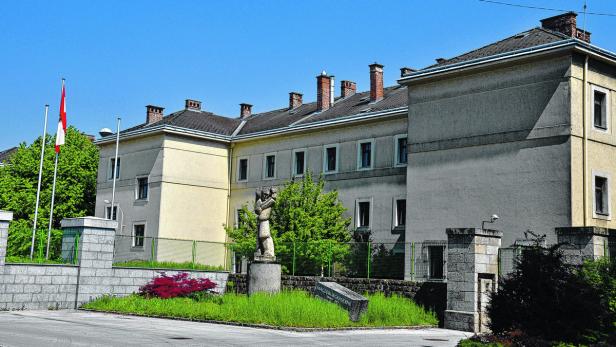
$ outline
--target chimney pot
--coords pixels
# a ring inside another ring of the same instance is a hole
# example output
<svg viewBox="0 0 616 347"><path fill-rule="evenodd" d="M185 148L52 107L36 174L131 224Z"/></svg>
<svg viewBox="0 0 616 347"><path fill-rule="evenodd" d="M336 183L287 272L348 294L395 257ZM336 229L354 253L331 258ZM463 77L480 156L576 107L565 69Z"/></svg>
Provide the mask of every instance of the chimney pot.
<svg viewBox="0 0 616 347"><path fill-rule="evenodd" d="M375 62L369 66L370 70L370 97L372 102L380 101L384 97L383 82L383 68L384 66Z"/></svg>
<svg viewBox="0 0 616 347"><path fill-rule="evenodd" d="M296 92L290 92L289 95L289 109L294 109L301 106L303 102L303 94Z"/></svg>
<svg viewBox="0 0 616 347"><path fill-rule="evenodd" d="M331 99L330 101L331 93L331 79L324 70L320 75L317 76L317 111L324 111L328 109L331 105Z"/></svg>
<svg viewBox="0 0 616 347"><path fill-rule="evenodd" d="M151 105L147 105L146 108L146 124L151 124L159 121L162 120L163 116L163 112L164 108L162 107Z"/></svg>
<svg viewBox="0 0 616 347"><path fill-rule="evenodd" d="M193 110L200 111L201 109L201 101L189 99L186 99L185 102L185 109L188 110Z"/></svg>
<svg viewBox="0 0 616 347"><path fill-rule="evenodd" d="M541 20L542 28L554 31L559 32L570 37L579 39L590 43L590 39L591 33L577 28L577 19L576 21L577 14L571 11L559 15L547 18Z"/></svg>
<svg viewBox="0 0 616 347"><path fill-rule="evenodd" d="M250 117L251 113L251 109L253 105L245 103L241 103L240 106L240 118L243 119Z"/></svg>
<svg viewBox="0 0 616 347"><path fill-rule="evenodd" d="M443 58L436 58L435 61L439 64L441 64L447 61L447 59Z"/></svg>
<svg viewBox="0 0 616 347"><path fill-rule="evenodd" d="M408 67L403 67L399 70L401 71L400 76L400 77L404 77L418 70Z"/></svg>
<svg viewBox="0 0 616 347"><path fill-rule="evenodd" d="M352 81L345 80L341 80L341 94L342 98L345 98L354 95L356 92L356 83Z"/></svg>

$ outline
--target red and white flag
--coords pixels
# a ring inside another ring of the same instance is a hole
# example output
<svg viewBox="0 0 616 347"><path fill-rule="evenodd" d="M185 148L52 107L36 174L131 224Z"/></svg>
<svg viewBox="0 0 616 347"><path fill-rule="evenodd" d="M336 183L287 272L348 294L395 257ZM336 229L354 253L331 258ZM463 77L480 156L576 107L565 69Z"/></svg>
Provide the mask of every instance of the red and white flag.
<svg viewBox="0 0 616 347"><path fill-rule="evenodd" d="M63 78L62 83L62 87L60 107L58 127L57 130L55 148L55 152L58 153L60 152L60 146L65 144L65 140L67 124L66 115L66 100L64 80Z"/></svg>

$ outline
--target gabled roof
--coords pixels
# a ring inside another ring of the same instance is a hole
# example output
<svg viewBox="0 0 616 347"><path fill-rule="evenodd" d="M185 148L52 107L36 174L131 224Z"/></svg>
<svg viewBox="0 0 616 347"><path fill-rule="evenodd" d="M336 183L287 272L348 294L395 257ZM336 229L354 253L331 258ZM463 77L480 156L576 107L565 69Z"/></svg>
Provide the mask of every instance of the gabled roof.
<svg viewBox="0 0 616 347"><path fill-rule="evenodd" d="M561 33L543 28L538 27L533 29L519 33L496 42L446 60L440 63L429 66L425 69L444 66L458 63L515 51L560 41L570 40L572 38Z"/></svg>

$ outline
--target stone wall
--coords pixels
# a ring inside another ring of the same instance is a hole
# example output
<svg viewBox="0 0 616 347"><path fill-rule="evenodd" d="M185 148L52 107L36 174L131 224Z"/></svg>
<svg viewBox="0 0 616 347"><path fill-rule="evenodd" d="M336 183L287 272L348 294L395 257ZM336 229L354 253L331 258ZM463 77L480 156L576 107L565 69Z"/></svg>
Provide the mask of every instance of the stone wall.
<svg viewBox="0 0 616 347"><path fill-rule="evenodd" d="M75 308L102 295L114 295L123 296L138 291L139 287L162 273L172 275L182 272L188 272L193 278L208 278L217 284L215 291L223 293L226 287L228 272L183 271L160 269L112 268L115 222L91 217L62 220L63 228L68 231L66 235L79 235L77 252L70 252L66 254L77 255L76 265L3 264L6 246L0 248L0 310ZM6 245L6 229L10 220L7 214L0 210L0 246ZM73 241L68 241L66 245L74 245Z"/></svg>
<svg viewBox="0 0 616 347"><path fill-rule="evenodd" d="M394 294L402 296L413 300L419 304L435 312L438 317L440 322L443 322L443 316L446 305L446 283L436 282L416 282L400 280L335 277L300 276L282 275L282 288L287 290L294 289L298 289L313 292L317 282L335 282L360 294L368 293L373 294L378 292L382 292L388 296ZM232 287L228 286L227 288L241 294L247 294L247 289L246 274L229 274L228 281L233 283Z"/></svg>

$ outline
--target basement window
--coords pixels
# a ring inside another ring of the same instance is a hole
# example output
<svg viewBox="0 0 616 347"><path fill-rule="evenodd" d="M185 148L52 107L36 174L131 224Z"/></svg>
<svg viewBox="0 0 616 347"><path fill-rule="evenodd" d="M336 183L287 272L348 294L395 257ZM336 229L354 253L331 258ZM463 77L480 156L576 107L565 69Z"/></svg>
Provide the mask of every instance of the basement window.
<svg viewBox="0 0 616 347"><path fill-rule="evenodd" d="M143 248L145 241L145 224L135 224L133 230L133 247Z"/></svg>

